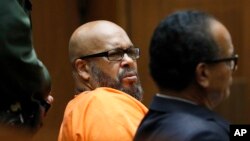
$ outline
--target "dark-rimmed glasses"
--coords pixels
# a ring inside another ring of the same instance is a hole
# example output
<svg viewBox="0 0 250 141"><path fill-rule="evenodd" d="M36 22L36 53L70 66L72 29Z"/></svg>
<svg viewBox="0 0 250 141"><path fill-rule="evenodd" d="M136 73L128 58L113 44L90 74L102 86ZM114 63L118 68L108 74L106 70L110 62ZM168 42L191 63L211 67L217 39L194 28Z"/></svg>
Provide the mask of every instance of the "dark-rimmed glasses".
<svg viewBox="0 0 250 141"><path fill-rule="evenodd" d="M228 63L230 68L233 72L236 71L237 68L238 54L236 54L232 56L233 57L222 58L210 60L206 60L203 62L210 64L222 62L230 62Z"/></svg>
<svg viewBox="0 0 250 141"><path fill-rule="evenodd" d="M44 99L42 98L33 97L35 98L33 99L38 101L40 106L44 108L46 114L48 112L51 106L51 104Z"/></svg>
<svg viewBox="0 0 250 141"><path fill-rule="evenodd" d="M125 50L120 48L114 49L107 51L95 54L93 54L85 56L79 57L79 59L85 59L95 57L108 57L106 58L110 61L119 61L123 59L125 53L131 58L134 60L138 59L140 55L139 52L139 48L130 47L130 48L125 49Z"/></svg>
<svg viewBox="0 0 250 141"><path fill-rule="evenodd" d="M48 112L51 106L51 104L47 102L47 101L43 99L39 99L40 104L44 109L46 114Z"/></svg>

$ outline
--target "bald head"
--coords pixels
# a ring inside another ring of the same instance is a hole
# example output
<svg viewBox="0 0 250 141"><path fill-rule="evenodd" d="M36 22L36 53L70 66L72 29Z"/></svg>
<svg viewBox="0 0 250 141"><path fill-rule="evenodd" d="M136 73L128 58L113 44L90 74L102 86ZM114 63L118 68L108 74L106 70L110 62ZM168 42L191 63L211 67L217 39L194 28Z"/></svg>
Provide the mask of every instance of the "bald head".
<svg viewBox="0 0 250 141"><path fill-rule="evenodd" d="M132 56L136 54L131 50L136 50L132 43L125 31L119 26L111 22L107 21L94 21L85 24L79 27L72 35L69 45L69 54L70 60L74 71L72 71L76 86L76 92L79 93L83 91L90 90L100 87L108 87L123 91L140 100L142 99L142 90L137 72L137 66L136 59ZM110 58L107 56L94 57L92 56L98 54L108 52L109 56L114 57L123 55L121 60L114 60L110 61ZM85 58L90 55L94 58Z"/></svg>
<svg viewBox="0 0 250 141"><path fill-rule="evenodd" d="M76 29L74 33L72 35L70 39L69 46L69 55L71 63L73 63L75 59L80 58L78 57L97 53L109 50L126 43L130 42L130 46L132 46L132 44L129 38L124 30L119 26L111 22L107 21L94 21L85 24Z"/></svg>

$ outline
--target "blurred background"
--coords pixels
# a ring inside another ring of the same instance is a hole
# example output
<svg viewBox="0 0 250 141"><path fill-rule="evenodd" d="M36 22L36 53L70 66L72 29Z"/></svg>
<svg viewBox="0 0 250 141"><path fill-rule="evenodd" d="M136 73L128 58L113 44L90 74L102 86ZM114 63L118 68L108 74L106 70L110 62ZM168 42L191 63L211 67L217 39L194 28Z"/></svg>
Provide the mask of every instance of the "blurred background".
<svg viewBox="0 0 250 141"><path fill-rule="evenodd" d="M141 56L138 62L140 78L145 92L143 104L149 106L152 96L158 91L149 75L148 64L148 47L153 30L160 20L169 14L177 10L190 9L195 9L207 12L214 16L226 26L231 33L236 52L240 55L238 70L234 75L234 81L231 92L231 96L215 109L219 113L231 122L235 124L250 124L250 94L249 86L250 82L250 67L248 55L250 52L249 42L250 43L250 0L59 0L33 0L32 14L33 30L33 39L36 51L39 57L47 67L50 72L52 79L52 94L55 100L52 107L47 116L44 126L34 138L35 141L56 141L66 104L70 100L74 97L73 93L74 85L71 74L71 70L68 58L68 42L71 35L76 28L82 24L94 20L109 20L115 22L126 30L135 46L141 48Z"/></svg>

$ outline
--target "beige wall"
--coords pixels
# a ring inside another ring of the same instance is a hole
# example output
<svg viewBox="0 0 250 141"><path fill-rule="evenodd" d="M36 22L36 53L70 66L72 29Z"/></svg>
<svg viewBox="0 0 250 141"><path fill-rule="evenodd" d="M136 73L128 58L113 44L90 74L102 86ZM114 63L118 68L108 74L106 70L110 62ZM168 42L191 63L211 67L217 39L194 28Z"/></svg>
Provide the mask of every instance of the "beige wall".
<svg viewBox="0 0 250 141"><path fill-rule="evenodd" d="M181 9L189 9L187 8L197 9L209 12L226 25L232 35L236 51L240 55L239 68L235 75L235 82L232 88L232 96L219 106L216 110L221 114L234 123L250 123L250 111L248 110L250 98L249 94L250 73L250 65L248 59L250 36L250 16L247 15L250 13L250 1L246 0L83 0L79 3L75 0L33 0L33 8L32 17L33 23L34 43L38 55L48 68L52 77L52 91L55 101L51 109L48 114L44 127L35 137L35 141L55 141L57 136L65 107L67 103L73 96L73 81L71 77L71 72L67 52L68 40L74 30L83 22L100 19L110 20L117 23L123 27L128 33L135 45L141 48L142 52L141 57L138 62L141 79L145 94L144 104L147 105L150 103L152 97L157 90L149 75L148 68L148 47L151 35L155 27L160 20L171 12ZM84 8L81 14L83 17L81 22L77 7L81 4Z"/></svg>

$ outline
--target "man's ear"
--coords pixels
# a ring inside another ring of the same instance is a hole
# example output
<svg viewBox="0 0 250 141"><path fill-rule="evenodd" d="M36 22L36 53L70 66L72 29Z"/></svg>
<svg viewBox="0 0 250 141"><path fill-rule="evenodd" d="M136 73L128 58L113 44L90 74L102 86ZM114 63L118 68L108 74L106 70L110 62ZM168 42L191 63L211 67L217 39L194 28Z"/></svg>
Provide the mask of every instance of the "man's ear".
<svg viewBox="0 0 250 141"><path fill-rule="evenodd" d="M203 63L199 63L196 67L196 72L195 70L196 74L196 80L198 84L205 88L209 86L209 82L210 72L208 68L207 64Z"/></svg>
<svg viewBox="0 0 250 141"><path fill-rule="evenodd" d="M89 66L87 65L87 61L80 59L76 59L74 63L74 68L75 66L76 71L80 77L81 77L85 80L89 80L90 76L89 71Z"/></svg>

